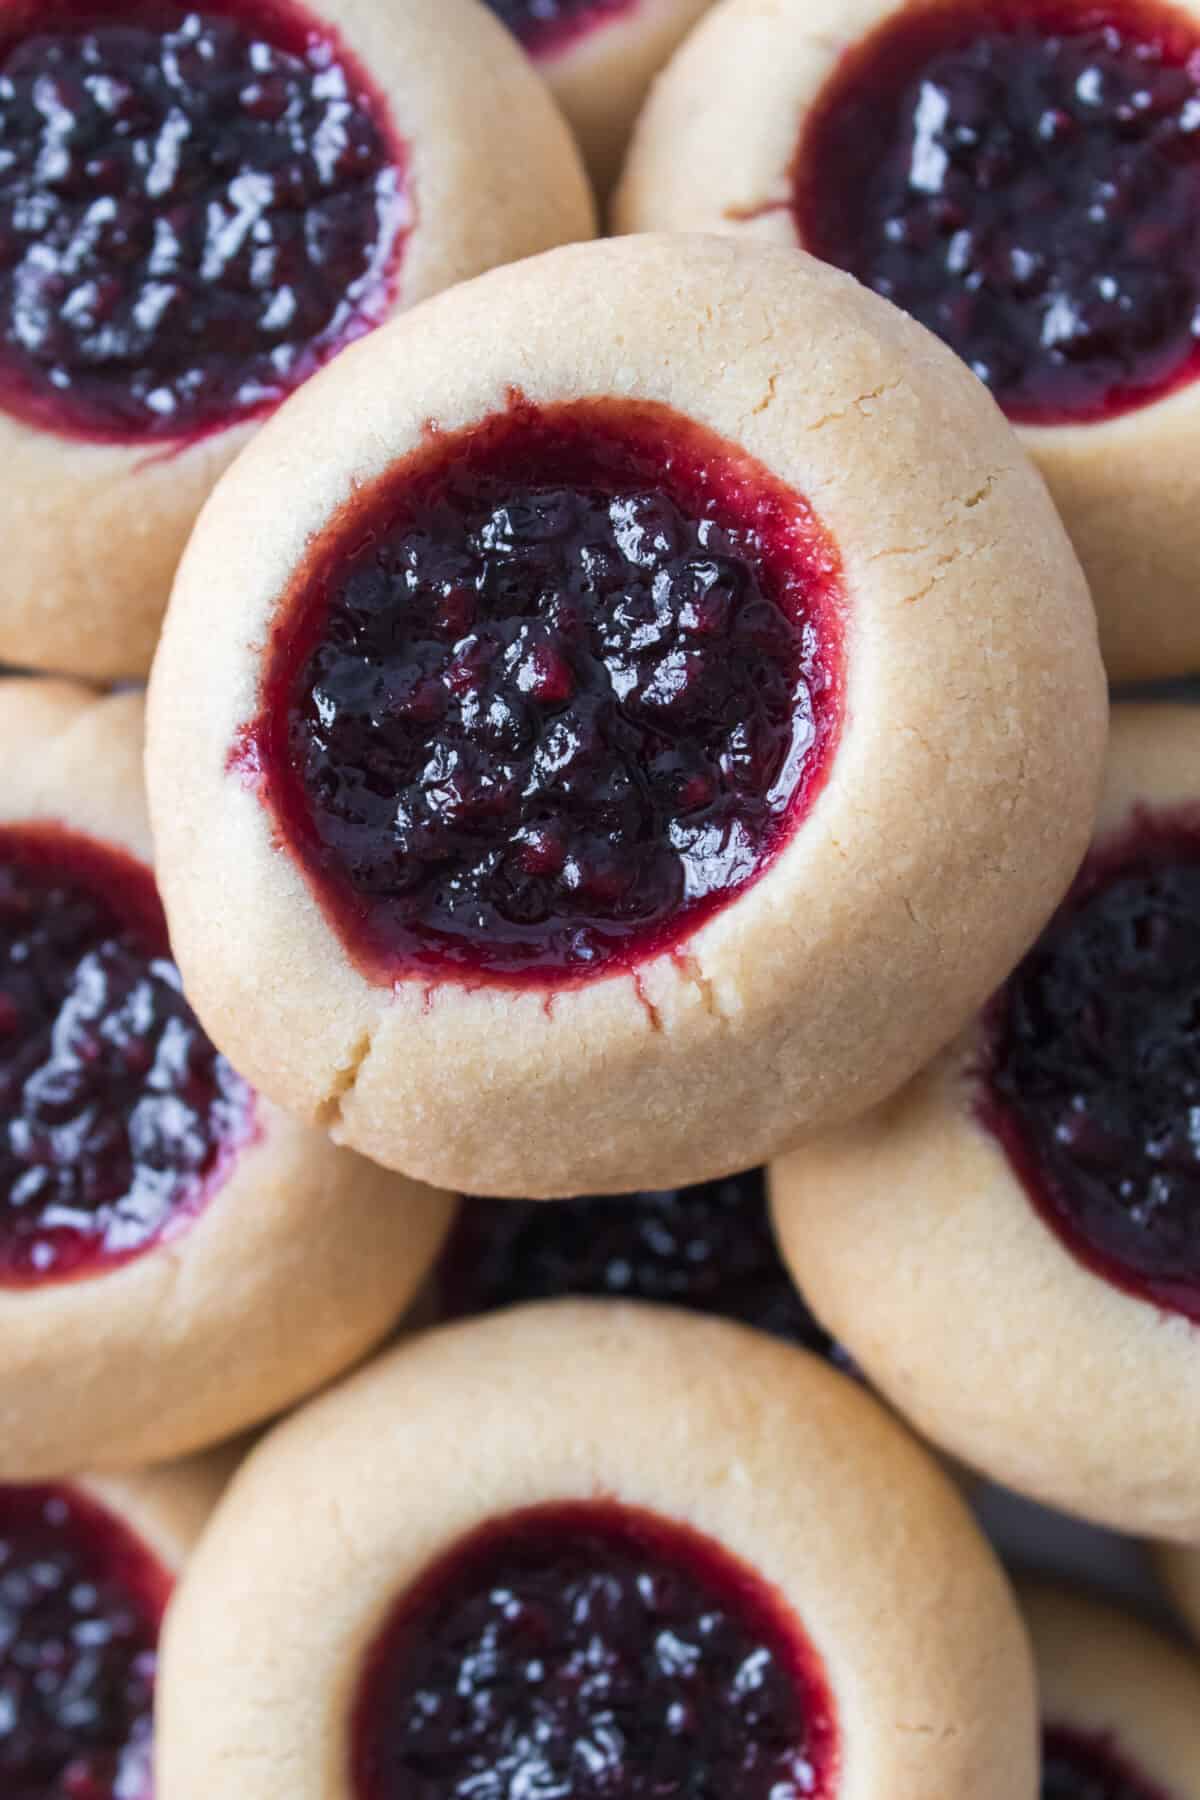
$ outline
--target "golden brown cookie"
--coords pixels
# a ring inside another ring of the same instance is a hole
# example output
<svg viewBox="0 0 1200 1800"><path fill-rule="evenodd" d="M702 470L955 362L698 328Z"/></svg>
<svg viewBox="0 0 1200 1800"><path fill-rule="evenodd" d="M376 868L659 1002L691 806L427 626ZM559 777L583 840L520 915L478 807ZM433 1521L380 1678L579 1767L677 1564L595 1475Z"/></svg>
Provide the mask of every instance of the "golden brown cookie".
<svg viewBox="0 0 1200 1800"><path fill-rule="evenodd" d="M459 1191L538 1197L674 1186L737 1170L884 1095L944 1041L1026 947L1079 860L1092 816L1107 707L1086 588L1040 481L981 388L936 340L843 276L797 254L704 239L644 238L568 248L458 288L353 350L287 405L213 496L181 570L151 688L148 768L163 893L190 995L215 1039L275 1101L382 1162Z"/></svg>
<svg viewBox="0 0 1200 1800"><path fill-rule="evenodd" d="M4 1727L0 1739L0 1774L5 1792L13 1796L63 1794L119 1800L150 1800L156 1651L161 1621L175 1578L237 1461L231 1453L221 1452L129 1476L77 1478L54 1486L0 1486L0 1598L5 1626L0 1644L0 1675L4 1696Z"/></svg>
<svg viewBox="0 0 1200 1800"><path fill-rule="evenodd" d="M726 0L703 20L661 76L640 119L615 206L619 230L724 230L748 241L801 245L851 272L935 329L989 382L1045 477L1092 585L1107 668L1120 681L1200 669L1200 615L1194 603L1194 571L1200 552L1196 446L1200 438L1200 264L1193 242L1197 166L1190 114L1199 107L1200 7L1192 0L1164 9L1124 0L1099 20L1088 6L1033 5L1000 12L980 0Z"/></svg>
<svg viewBox="0 0 1200 1800"><path fill-rule="evenodd" d="M1052 1504L1145 1536L1200 1538L1200 1256L1195 1225L1198 1184L1193 1050L1200 980L1200 713L1187 707L1117 707L1096 842L1063 906L1033 951L982 1014L931 1066L874 1114L780 1161L772 1171L774 1214L784 1255L820 1317L885 1395L930 1438L998 1480Z"/></svg>
<svg viewBox="0 0 1200 1800"><path fill-rule="evenodd" d="M475 0L276 0L266 9L238 0L178 11L178 25L140 24L108 0L87 12L88 32L18 3L0 37L0 63L7 77L5 167L0 173L0 337L0 459L5 469L0 518L7 550L0 586L0 660L107 680L147 672L178 559L205 496L265 415L330 356L396 311L481 270L592 232L592 198L560 115L507 35ZM36 99L57 82L54 109Z"/></svg>
<svg viewBox="0 0 1200 1800"><path fill-rule="evenodd" d="M288 1405L344 1369L387 1333L422 1283L453 1212L452 1202L336 1149L318 1129L299 1126L248 1087L207 1039L182 995L153 881L141 775L143 704L136 694L103 699L66 683L12 680L0 685L0 1079L5 1114L0 1143L0 1469L6 1479L53 1478L81 1467L120 1468L177 1454L226 1436Z"/></svg>
<svg viewBox="0 0 1200 1800"><path fill-rule="evenodd" d="M1017 1594L1033 1643L1043 1726L1042 1794L1049 1800L1108 1800L1200 1800L1200 1661L1158 1631L1113 1606L1045 1581L1023 1580Z"/></svg>
<svg viewBox="0 0 1200 1800"><path fill-rule="evenodd" d="M572 1793L677 1794L692 1785L699 1765L715 1791L804 1793L814 1800L1027 1800L1035 1779L1035 1718L1028 1653L1005 1581L950 1483L870 1398L815 1359L736 1325L643 1306L573 1302L525 1308L427 1335L382 1359L279 1429L243 1467L180 1592L165 1642L159 1769L161 1800L193 1800L235 1768L244 1800L372 1800L408 1791L418 1767L448 1794L482 1761L517 1788L571 1780ZM279 1505L305 1495L281 1533Z"/></svg>

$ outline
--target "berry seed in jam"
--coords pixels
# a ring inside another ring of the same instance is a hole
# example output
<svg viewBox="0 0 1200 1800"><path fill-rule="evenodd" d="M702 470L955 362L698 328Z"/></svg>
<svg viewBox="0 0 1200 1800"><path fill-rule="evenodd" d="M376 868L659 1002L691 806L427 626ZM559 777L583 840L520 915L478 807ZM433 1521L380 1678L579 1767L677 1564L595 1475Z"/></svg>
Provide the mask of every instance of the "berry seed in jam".
<svg viewBox="0 0 1200 1800"><path fill-rule="evenodd" d="M1107 1739L1085 1736L1064 1728L1049 1727L1044 1731L1041 1800L1169 1800L1159 1786L1148 1781L1128 1764Z"/></svg>
<svg viewBox="0 0 1200 1800"><path fill-rule="evenodd" d="M800 240L816 255L851 272L941 336L984 379L1012 420L1035 425L1103 420L1162 397L1200 372L1200 30L1193 19L1161 0L915 0L844 55L809 118L796 159L793 200Z"/></svg>
<svg viewBox="0 0 1200 1800"><path fill-rule="evenodd" d="M502 1800L511 1795L570 1795L573 1800L710 1800L735 1794L742 1800L832 1800L837 1770L837 1736L832 1702L819 1661L779 1597L719 1545L674 1522L605 1502L549 1505L496 1521L458 1545L401 1599L370 1654L353 1716L352 1766L356 1800Z"/></svg>
<svg viewBox="0 0 1200 1800"><path fill-rule="evenodd" d="M551 1203L467 1198L441 1257L437 1276L442 1317L462 1319L528 1301L573 1296L644 1300L735 1319L815 1352L846 1368L849 1361L809 1311L782 1263L770 1225L762 1169L686 1188L615 1196L593 1196Z"/></svg>
<svg viewBox="0 0 1200 1800"><path fill-rule="evenodd" d="M158 898L148 869L109 847L53 826L0 826L0 1287L95 1276L186 1227L223 1178L236 1151L253 1136L253 1095L204 1034L182 995Z"/></svg>
<svg viewBox="0 0 1200 1800"><path fill-rule="evenodd" d="M0 32L0 406L39 428L100 441L183 440L263 413L388 312L411 210L404 149L391 131L383 102L332 33L287 0L212 0L194 9L173 0L17 0Z"/></svg>
<svg viewBox="0 0 1200 1800"><path fill-rule="evenodd" d="M117 1518L72 1488L0 1487L0 1788L5 1800L152 1800L152 1709L158 1633L170 1586L168 1575Z"/></svg>
<svg viewBox="0 0 1200 1800"><path fill-rule="evenodd" d="M1040 1214L1081 1262L1128 1293L1200 1323L1200 817L1144 813L1124 835L1093 851L1054 920L989 1008L981 1118L1000 1140Z"/></svg>
<svg viewBox="0 0 1200 1800"><path fill-rule="evenodd" d="M461 434L429 433L426 443L337 519L282 604L257 721L241 734L230 761L255 782L344 941L373 977L571 983L669 950L763 872L800 822L824 781L838 730L841 681L841 593L837 555L802 499L725 441L659 404L592 400L539 409L514 396L508 410Z"/></svg>
<svg viewBox="0 0 1200 1800"><path fill-rule="evenodd" d="M485 0L489 7L508 28L527 52L536 58L552 56L572 46L596 27L607 24L631 12L639 0Z"/></svg>

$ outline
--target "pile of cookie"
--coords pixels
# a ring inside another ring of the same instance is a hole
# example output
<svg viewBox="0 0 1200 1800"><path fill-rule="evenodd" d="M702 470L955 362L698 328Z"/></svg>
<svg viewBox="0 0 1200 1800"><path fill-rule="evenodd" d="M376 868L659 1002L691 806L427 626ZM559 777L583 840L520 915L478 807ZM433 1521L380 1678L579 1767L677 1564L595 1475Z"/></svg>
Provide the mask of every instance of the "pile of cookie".
<svg viewBox="0 0 1200 1800"><path fill-rule="evenodd" d="M1200 673L1200 0L293 0L11 0L0 12L0 658L0 882L0 1795L5 1800L1052 1800L1200 1800L1200 1445L1200 711L1144 685ZM978 1477L1147 1542L1178 1631L1003 1569L969 1509Z"/></svg>

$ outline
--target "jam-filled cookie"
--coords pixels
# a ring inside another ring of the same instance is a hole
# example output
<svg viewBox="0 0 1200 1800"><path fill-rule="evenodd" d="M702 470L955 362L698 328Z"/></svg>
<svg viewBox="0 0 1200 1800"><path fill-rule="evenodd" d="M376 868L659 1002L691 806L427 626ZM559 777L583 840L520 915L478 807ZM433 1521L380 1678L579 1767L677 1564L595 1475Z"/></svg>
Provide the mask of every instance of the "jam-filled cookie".
<svg viewBox="0 0 1200 1800"><path fill-rule="evenodd" d="M1093 588L1107 665L1118 680L1200 670L1200 616L1193 583L1200 545L1200 135L1200 4L1191 0L919 0L729 0L702 23L660 80L640 124L617 206L622 229L726 230L758 240L797 244L851 273L937 331L989 386L1045 474Z"/></svg>
<svg viewBox="0 0 1200 1800"><path fill-rule="evenodd" d="M297 1125L251 1089L205 1035L182 993L152 875L141 773L142 701L134 694L104 699L63 683L11 680L0 685L0 1474L6 1479L49 1479L82 1467L117 1468L170 1456L228 1435L295 1400L343 1369L388 1332L426 1276L452 1214L451 1198L420 1189L332 1146L322 1132Z"/></svg>
<svg viewBox="0 0 1200 1800"><path fill-rule="evenodd" d="M487 0L488 5L516 36L551 89L574 132L599 193L607 196L619 172L633 127L652 82L712 0Z"/></svg>
<svg viewBox="0 0 1200 1800"><path fill-rule="evenodd" d="M552 1206L529 1200L465 1199L435 1267L427 1307L440 1320L467 1318L524 1302L575 1296L650 1301L737 1320L804 1347L847 1369L849 1361L808 1309L780 1256L769 1219L764 1171L758 1168L696 1186L630 1194L581 1197Z"/></svg>
<svg viewBox="0 0 1200 1800"><path fill-rule="evenodd" d="M1065 900L1035 947L950 1050L873 1115L782 1160L772 1171L774 1214L784 1254L818 1314L876 1385L932 1439L1014 1488L1113 1526L1174 1540L1200 1537L1200 710L1118 706L1096 840Z"/></svg>
<svg viewBox="0 0 1200 1800"><path fill-rule="evenodd" d="M842 275L798 254L704 239L644 237L564 249L462 286L354 348L287 405L220 486L187 552L152 684L149 772L165 902L190 995L217 1042L275 1100L379 1160L458 1191L533 1197L670 1187L724 1175L887 1093L951 1034L1028 944L1082 853L1093 809L1106 707L1087 589L1041 483L978 385L936 339Z"/></svg>
<svg viewBox="0 0 1200 1800"><path fill-rule="evenodd" d="M176 565L202 501L259 421L316 369L388 316L453 282L592 230L591 201L575 150L555 106L505 31L469 0L18 0L8 0L0 22L0 519L6 550L0 581L0 660L105 679L146 673Z"/></svg>
<svg viewBox="0 0 1200 1800"><path fill-rule="evenodd" d="M1177 1545L1158 1546L1155 1555L1159 1573L1171 1596L1196 1637L1200 1639L1200 1547Z"/></svg>
<svg viewBox="0 0 1200 1800"><path fill-rule="evenodd" d="M3 1696L3 1728L0 1732L0 1787L6 1800L152 1800L153 1704L159 1631L172 1585L235 1464L232 1456L217 1454L124 1477L82 1478L52 1485L0 1485L0 1689Z"/></svg>
<svg viewBox="0 0 1200 1800"><path fill-rule="evenodd" d="M242 1470L180 1592L165 1645L159 1800L200 1800L230 1767L240 1770L240 1800L449 1800L477 1789L672 1800L696 1793L822 1800L1027 1800L1035 1779L1035 1707L1028 1653L1007 1585L949 1481L872 1399L813 1357L738 1325L657 1307L574 1301L520 1308L414 1339L280 1427ZM280 1501L299 1492L307 1503L278 1531Z"/></svg>
<svg viewBox="0 0 1200 1800"><path fill-rule="evenodd" d="M1041 1581L1023 1581L1017 1594L1033 1642L1042 1724L1041 1800L1200 1800L1200 1661L1158 1631L1109 1604Z"/></svg>

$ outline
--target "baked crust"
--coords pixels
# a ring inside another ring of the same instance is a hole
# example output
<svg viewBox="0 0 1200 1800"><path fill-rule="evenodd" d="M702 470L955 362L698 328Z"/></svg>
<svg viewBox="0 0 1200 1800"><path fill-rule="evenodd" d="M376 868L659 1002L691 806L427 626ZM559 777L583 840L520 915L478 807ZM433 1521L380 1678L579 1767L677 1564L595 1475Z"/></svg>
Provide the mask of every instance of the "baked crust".
<svg viewBox="0 0 1200 1800"><path fill-rule="evenodd" d="M509 35L477 0L409 0L386 6L375 0L314 0L311 10L334 26L388 101L396 129L409 145L417 215L401 263L397 307L408 307L460 279L594 231L593 202L574 146L559 114ZM184 444L97 444L39 429L0 409L0 524L8 549L0 582L0 661L103 680L144 675L149 667L175 569L197 514L216 480L259 426L244 422Z"/></svg>
<svg viewBox="0 0 1200 1800"><path fill-rule="evenodd" d="M535 57L535 63L571 126L599 196L606 199L617 180L636 120L654 80L684 38L711 5L713 0L635 0L624 10L593 26L559 51Z"/></svg>
<svg viewBox="0 0 1200 1800"><path fill-rule="evenodd" d="M1155 1548L1154 1557L1159 1575L1171 1598L1196 1637L1200 1639L1200 1547L1177 1545L1160 1545Z"/></svg>
<svg viewBox="0 0 1200 1800"><path fill-rule="evenodd" d="M180 572L151 686L148 771L163 893L189 993L212 1036L261 1088L301 1118L330 1117L338 1140L454 1191L534 1197L684 1185L747 1167L832 1119L847 1118L890 1091L952 1034L1026 948L1075 868L1091 822L1107 705L1086 588L1043 486L985 392L940 343L848 278L792 251L749 250L721 238L636 238L564 249L457 289L349 351L289 403L213 495ZM661 401L739 445L807 497L842 550L849 601L845 719L827 781L804 823L764 874L670 954L642 962L637 973L552 991L402 980L380 989L353 964L255 791L229 763L239 730L257 716L264 647L295 568L345 497L417 445L428 419L451 431L504 408L513 382L536 404L607 394ZM337 455L314 463L308 452L315 434L337 444Z"/></svg>
<svg viewBox="0 0 1200 1800"><path fill-rule="evenodd" d="M846 49L894 13L897 0L723 0L696 28L656 83L637 126L614 204L615 228L625 231L723 231L757 242L795 245L798 241L791 206L791 177L804 119ZM1077 426L1018 427L1018 434L1045 478L1090 582L1105 662L1114 681L1185 674L1200 668L1200 613L1195 604L1195 569L1200 558L1200 491L1195 451L1200 432L1200 384L1193 382L1181 391L1113 420ZM1200 0L1181 0L1181 11L1200 19Z"/></svg>
<svg viewBox="0 0 1200 1800"><path fill-rule="evenodd" d="M890 1401L928 1437L993 1478L1041 1500L1121 1529L1169 1539L1200 1540L1200 1330L1182 1315L1169 1314L1113 1285L1078 1261L1037 1213L999 1141L973 1114L982 1034L977 1020L926 1070L871 1116L776 1163L770 1175L774 1219L784 1256L816 1312ZM1102 837L1127 822L1136 805L1194 805L1200 792L1200 714L1188 707L1115 707L1109 762L1097 829Z"/></svg>
<svg viewBox="0 0 1200 1800"><path fill-rule="evenodd" d="M239 1152L230 1173L186 1231L106 1273L72 1282L0 1290L0 1480L59 1477L79 1468L117 1469L172 1457L225 1437L295 1401L349 1366L389 1332L426 1276L454 1212L453 1198L416 1187L332 1146L322 1132L295 1124L260 1096L255 1107L256 1139ZM141 776L143 701L135 693L103 699L68 683L12 679L0 684L0 821L57 820L149 861L150 841Z"/></svg>
<svg viewBox="0 0 1200 1800"><path fill-rule="evenodd" d="M1018 1600L1032 1639L1043 1721L1091 1738L1104 1739L1157 1789L1177 1800L1200 1800L1200 1663L1160 1632L1115 1607L1072 1590L1038 1580L1018 1583Z"/></svg>
<svg viewBox="0 0 1200 1800"><path fill-rule="evenodd" d="M1005 1581L950 1482L868 1395L809 1356L740 1326L642 1305L562 1302L519 1309L427 1335L384 1358L279 1428L242 1469L183 1583L165 1636L159 1727L161 1800L200 1800L237 1768L244 1800L348 1800L348 1716L364 1653L398 1594L437 1556L483 1521L541 1502L608 1496L688 1523L749 1563L791 1602L824 1667L841 1725L839 1800L1025 1800L1034 1787L1035 1738L1029 1657ZM305 1494L287 1533L277 1530L281 1494Z"/></svg>

